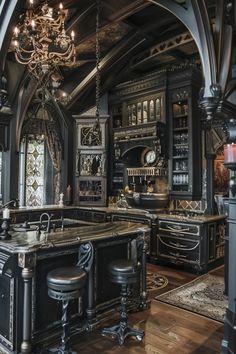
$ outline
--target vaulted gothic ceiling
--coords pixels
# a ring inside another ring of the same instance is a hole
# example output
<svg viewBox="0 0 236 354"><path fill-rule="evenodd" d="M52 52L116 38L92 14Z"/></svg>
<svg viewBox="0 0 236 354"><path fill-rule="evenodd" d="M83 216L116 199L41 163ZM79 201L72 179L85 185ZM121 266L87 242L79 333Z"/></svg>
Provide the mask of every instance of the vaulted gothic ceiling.
<svg viewBox="0 0 236 354"><path fill-rule="evenodd" d="M148 0L101 0L100 23L99 33L101 53L101 88L102 94L121 82L135 78L144 73L172 65L180 65L187 61L200 61L196 44L187 29L178 18L163 8ZM76 62L73 67L60 69L64 78L59 89L70 95L71 98L66 107L73 113L82 112L95 102L95 78L96 72L95 68L96 60L95 45L96 23L96 0L64 0L63 5L69 12L66 28L69 31L74 30L76 34ZM15 106L23 82L28 75L24 67L16 62L10 45L11 33L10 28L7 33L7 52L6 61L1 63L8 80L8 87L11 105ZM25 11L27 2L18 1L11 24L11 30L18 20L20 14ZM214 0L205 1L213 19L214 17ZM53 7L59 6L59 0L48 0L49 5ZM182 0L173 1L184 8L186 1Z"/></svg>

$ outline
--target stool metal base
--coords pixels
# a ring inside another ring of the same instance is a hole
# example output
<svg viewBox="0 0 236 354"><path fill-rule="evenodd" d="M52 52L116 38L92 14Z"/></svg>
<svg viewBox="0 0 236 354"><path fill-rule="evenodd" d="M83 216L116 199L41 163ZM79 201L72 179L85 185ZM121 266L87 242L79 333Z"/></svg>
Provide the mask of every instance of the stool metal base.
<svg viewBox="0 0 236 354"><path fill-rule="evenodd" d="M144 331L137 330L133 328L128 325L123 325L122 322L117 325L108 328L104 328L102 331L102 335L106 335L108 334L113 336L117 338L119 343L119 345L123 345L124 341L126 337L131 336L135 337L137 341L142 341L142 340L144 336Z"/></svg>

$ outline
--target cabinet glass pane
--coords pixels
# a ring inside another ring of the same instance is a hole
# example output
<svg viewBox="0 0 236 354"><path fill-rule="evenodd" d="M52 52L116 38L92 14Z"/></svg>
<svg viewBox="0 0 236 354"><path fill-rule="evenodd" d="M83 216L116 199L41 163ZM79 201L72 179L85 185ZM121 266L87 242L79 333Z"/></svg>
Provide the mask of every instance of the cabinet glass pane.
<svg viewBox="0 0 236 354"><path fill-rule="evenodd" d="M128 125L131 125L132 124L132 120L131 107L129 104L127 107L127 115Z"/></svg>
<svg viewBox="0 0 236 354"><path fill-rule="evenodd" d="M138 102L137 107L137 123L140 124L142 123L142 106L141 102Z"/></svg>
<svg viewBox="0 0 236 354"><path fill-rule="evenodd" d="M157 120L161 120L161 98L157 98L156 101L156 118Z"/></svg>
<svg viewBox="0 0 236 354"><path fill-rule="evenodd" d="M104 154L100 153L87 154L85 153L80 153L79 156L77 166L77 172L82 176L98 176L105 175L105 158Z"/></svg>
<svg viewBox="0 0 236 354"><path fill-rule="evenodd" d="M144 101L143 104L143 123L147 123L148 117L148 101Z"/></svg>
<svg viewBox="0 0 236 354"><path fill-rule="evenodd" d="M85 180L79 182L79 199L80 201L97 202L102 201L102 181L97 181Z"/></svg>
<svg viewBox="0 0 236 354"><path fill-rule="evenodd" d="M137 115L136 106L134 103L132 106L132 114L131 121L131 125L136 125L137 123Z"/></svg>
<svg viewBox="0 0 236 354"><path fill-rule="evenodd" d="M154 107L154 100L150 100L149 105L149 119L150 121L154 121L155 120Z"/></svg>
<svg viewBox="0 0 236 354"><path fill-rule="evenodd" d="M176 101L172 105L173 132L173 152L172 150L173 158L173 178L172 183L173 191L188 191L189 183L189 170L188 172L189 164L189 142L188 119L188 99L186 99L186 95L176 94Z"/></svg>

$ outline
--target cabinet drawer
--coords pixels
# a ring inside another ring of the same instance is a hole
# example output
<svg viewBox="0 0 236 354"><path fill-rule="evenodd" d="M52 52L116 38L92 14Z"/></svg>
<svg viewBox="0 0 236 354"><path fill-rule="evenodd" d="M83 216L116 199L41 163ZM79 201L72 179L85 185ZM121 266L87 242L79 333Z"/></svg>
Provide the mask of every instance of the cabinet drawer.
<svg viewBox="0 0 236 354"><path fill-rule="evenodd" d="M159 235L158 237L159 241L159 246L163 245L165 247L176 250L181 251L194 251L199 250L200 241L196 240L186 240L182 238L176 238Z"/></svg>
<svg viewBox="0 0 236 354"><path fill-rule="evenodd" d="M179 234L200 235L200 226L198 225L183 223L179 223L168 221L159 221L159 229L161 232L166 231L169 233Z"/></svg>
<svg viewBox="0 0 236 354"><path fill-rule="evenodd" d="M199 258L199 254L197 253L186 254L182 252L174 252L169 250L164 252L160 251L159 254L160 259L164 259L168 262L177 264L178 263L191 263L189 264L198 263L199 265L200 261Z"/></svg>
<svg viewBox="0 0 236 354"><path fill-rule="evenodd" d="M159 250L158 248L159 257L163 258L169 258L167 259L172 260L193 261L199 261L200 255L200 241L198 240L188 240L181 238L168 237L164 235L160 235L158 236L159 244Z"/></svg>

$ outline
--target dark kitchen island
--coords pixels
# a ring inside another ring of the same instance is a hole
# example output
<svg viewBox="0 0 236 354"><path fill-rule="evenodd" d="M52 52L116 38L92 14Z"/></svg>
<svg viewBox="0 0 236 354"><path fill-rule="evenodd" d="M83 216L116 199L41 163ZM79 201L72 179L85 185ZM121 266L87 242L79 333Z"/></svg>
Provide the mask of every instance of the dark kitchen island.
<svg viewBox="0 0 236 354"><path fill-rule="evenodd" d="M38 347L44 346L59 337L61 309L59 303L49 298L47 292L46 276L52 269L62 266L69 266L77 264L79 247L86 242L91 242L94 250L92 267L89 273L85 291L82 302L82 306L77 302L72 303L72 333L76 334L85 330L91 330L101 322L119 300L119 287L109 282L107 274L107 264L116 258L136 259L142 263L142 270L140 283L135 292L135 308L146 308L147 304L146 283L146 264L145 257L150 230L148 226L142 224L123 221L116 221L87 226L74 227L49 233L43 232L39 235L37 230L27 231L10 231L11 239L0 241L0 304L1 321L0 326L0 349L9 353L29 353L36 352Z"/></svg>

